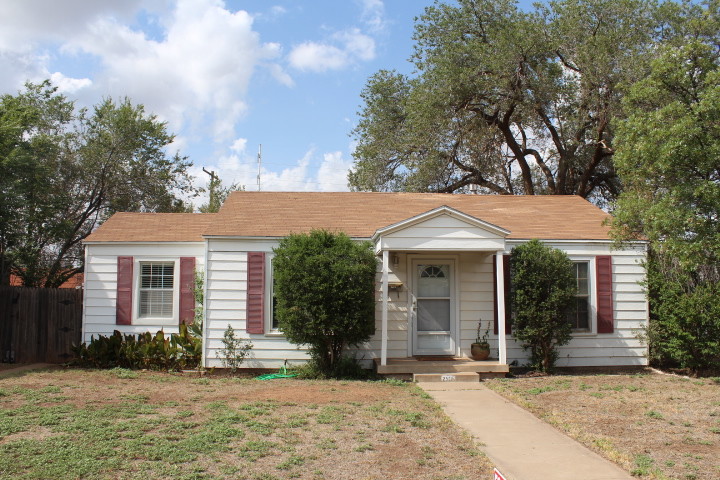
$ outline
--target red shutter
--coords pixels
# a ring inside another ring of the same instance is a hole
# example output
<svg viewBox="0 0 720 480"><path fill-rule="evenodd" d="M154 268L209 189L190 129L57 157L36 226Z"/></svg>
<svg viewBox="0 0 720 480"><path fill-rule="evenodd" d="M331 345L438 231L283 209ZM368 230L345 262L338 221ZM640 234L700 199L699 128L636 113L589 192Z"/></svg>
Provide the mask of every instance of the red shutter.
<svg viewBox="0 0 720 480"><path fill-rule="evenodd" d="M510 255L503 255L503 268L504 280L505 302L505 330L506 334L512 334L511 321L511 313L509 300L510 284ZM498 315L497 292L497 270L496 257L494 254L493 259L493 291L494 313L494 333L498 335Z"/></svg>
<svg viewBox="0 0 720 480"><path fill-rule="evenodd" d="M192 324L194 320L195 308L194 288L195 270L195 257L180 257L180 293L179 310L180 308L179 323Z"/></svg>
<svg viewBox="0 0 720 480"><path fill-rule="evenodd" d="M612 257L608 255L596 256L597 299L597 333L613 333L614 329L614 318L612 288Z"/></svg>
<svg viewBox="0 0 720 480"><path fill-rule="evenodd" d="M133 256L119 256L117 260L118 261L117 272L117 285L116 308L116 324L121 325L130 325L132 322L132 296L133 274Z"/></svg>
<svg viewBox="0 0 720 480"><path fill-rule="evenodd" d="M246 329L247 333L258 334L264 333L264 302L265 280L265 252L248 252L247 257L247 282Z"/></svg>

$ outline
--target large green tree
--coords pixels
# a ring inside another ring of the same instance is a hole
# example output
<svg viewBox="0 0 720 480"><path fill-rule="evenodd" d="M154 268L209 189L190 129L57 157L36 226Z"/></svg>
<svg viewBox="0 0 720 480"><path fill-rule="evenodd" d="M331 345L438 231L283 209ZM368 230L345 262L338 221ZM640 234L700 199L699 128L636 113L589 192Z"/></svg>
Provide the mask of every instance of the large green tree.
<svg viewBox="0 0 720 480"><path fill-rule="evenodd" d="M74 102L59 94L48 81L41 84L27 84L24 92L0 97L0 284L6 284L12 272L28 286L56 287L82 269L82 242L98 224L116 211L138 211L169 212L187 210L178 195L192 191L187 170L190 162L178 155L168 155L166 151L173 138L164 124L145 111L142 105L134 105L127 99L117 102L107 98L90 110L76 108Z"/></svg>
<svg viewBox="0 0 720 480"><path fill-rule="evenodd" d="M643 76L645 60L656 38L663 34L661 15L653 2L641 0L562 0L536 5L532 12L521 11L513 0L458 0L457 4L435 3L418 20L415 33L414 74L409 76L385 69L370 77L362 94L364 103L354 135L357 142L354 167L348 178L352 187L359 190L389 190L463 192L476 185L481 192L504 194L574 194L599 200L614 198L620 188L612 162L614 150L612 119L618 115L622 83Z"/></svg>
<svg viewBox="0 0 720 480"><path fill-rule="evenodd" d="M676 36L655 52L650 75L633 85L625 99L627 118L618 124L616 167L626 188L617 203L614 226L616 235L623 240L644 237L649 240L651 252L648 263L648 291L651 303L650 346L654 359L699 371L711 367L720 368L720 2L714 1L701 5L688 3L677 9Z"/></svg>

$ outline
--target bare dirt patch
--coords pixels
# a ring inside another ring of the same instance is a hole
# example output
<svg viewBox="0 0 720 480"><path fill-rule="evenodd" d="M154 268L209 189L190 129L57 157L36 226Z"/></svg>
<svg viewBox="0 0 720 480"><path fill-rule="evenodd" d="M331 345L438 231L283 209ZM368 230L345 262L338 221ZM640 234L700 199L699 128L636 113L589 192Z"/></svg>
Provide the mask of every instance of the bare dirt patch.
<svg viewBox="0 0 720 480"><path fill-rule="evenodd" d="M30 373L0 380L0 470L17 477L50 475L54 478L183 478L222 479L228 478L267 479L301 478L312 479L470 479L491 477L492 467L467 434L445 417L438 405L413 385L400 386L381 382L306 381L283 379L266 381L227 377L201 377L150 372L68 370ZM58 463L56 472L34 470L49 463ZM67 454L49 456L59 444L68 449Z"/></svg>
<svg viewBox="0 0 720 480"><path fill-rule="evenodd" d="M673 376L654 374L630 375L571 375L493 380L487 381L487 386L519 404L637 476L643 478L698 480L720 479L720 385L711 379L689 379Z"/></svg>
<svg viewBox="0 0 720 480"><path fill-rule="evenodd" d="M24 366L25 364L4 363L0 363L0 372L4 372L5 371L10 370Z"/></svg>

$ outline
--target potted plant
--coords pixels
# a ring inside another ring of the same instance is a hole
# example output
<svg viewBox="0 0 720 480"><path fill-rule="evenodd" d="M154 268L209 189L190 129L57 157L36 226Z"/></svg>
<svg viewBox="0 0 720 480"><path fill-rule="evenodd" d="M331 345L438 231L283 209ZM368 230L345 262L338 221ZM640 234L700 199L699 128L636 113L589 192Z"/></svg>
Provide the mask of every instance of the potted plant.
<svg viewBox="0 0 720 480"><path fill-rule="evenodd" d="M490 353L490 346L488 341L489 329L489 323L483 334L481 336L482 324L482 319L480 319L478 323L476 338L475 342L471 344L471 357L475 360L485 360L489 357Z"/></svg>

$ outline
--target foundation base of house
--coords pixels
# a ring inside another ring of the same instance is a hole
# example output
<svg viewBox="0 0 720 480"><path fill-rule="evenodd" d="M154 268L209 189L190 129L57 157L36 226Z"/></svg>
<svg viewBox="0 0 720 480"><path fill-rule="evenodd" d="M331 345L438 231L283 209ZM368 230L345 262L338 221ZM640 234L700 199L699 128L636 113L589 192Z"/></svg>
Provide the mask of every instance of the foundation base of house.
<svg viewBox="0 0 720 480"><path fill-rule="evenodd" d="M476 361L465 358L455 358L449 357L444 360L416 358L389 358L386 365L380 365L380 358L374 359L375 371L381 375L442 374L450 375L461 373L474 373L476 381L482 378L490 378L494 376L503 376L509 372L509 366L496 360Z"/></svg>

